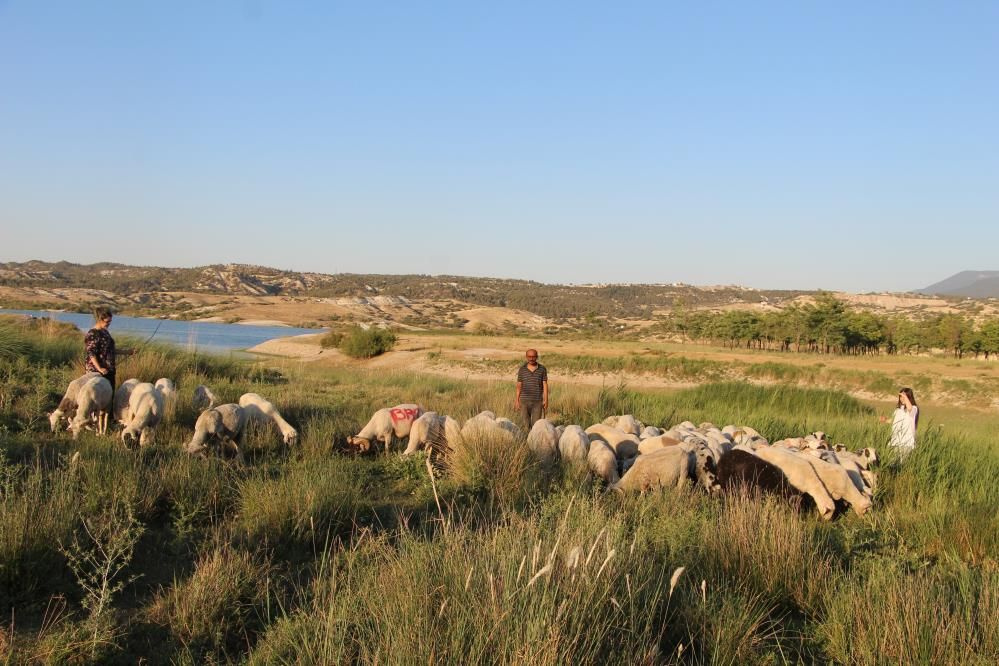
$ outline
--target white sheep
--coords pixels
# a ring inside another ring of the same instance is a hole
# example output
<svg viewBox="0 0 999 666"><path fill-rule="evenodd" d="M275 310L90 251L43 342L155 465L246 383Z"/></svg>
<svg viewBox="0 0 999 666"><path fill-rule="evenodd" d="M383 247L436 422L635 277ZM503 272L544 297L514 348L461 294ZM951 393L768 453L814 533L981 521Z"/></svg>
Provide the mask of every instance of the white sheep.
<svg viewBox="0 0 999 666"><path fill-rule="evenodd" d="M420 405L408 403L377 410L358 434L347 439L347 444L358 452L365 453L371 450L372 443L379 440L383 442L387 453L394 438L401 439L409 435L413 422L423 414L425 410Z"/></svg>
<svg viewBox="0 0 999 666"><path fill-rule="evenodd" d="M778 467L784 474L792 486L798 490L809 495L814 501L821 517L827 520L831 519L835 511L835 504L827 488L810 462L798 454L786 448L771 446L758 446L752 453L758 457Z"/></svg>
<svg viewBox="0 0 999 666"><path fill-rule="evenodd" d="M549 420L542 418L535 422L527 436L527 444L529 449L543 462L550 462L558 458L558 445L559 441L555 426Z"/></svg>
<svg viewBox="0 0 999 666"><path fill-rule="evenodd" d="M200 385L194 389L192 404L195 409L203 408L206 409L212 409L218 401L216 397L210 389L204 385Z"/></svg>
<svg viewBox="0 0 999 666"><path fill-rule="evenodd" d="M98 375L88 379L80 388L77 394L77 411L69 427L72 433L73 439L77 439L80 431L88 421L95 420L97 424L97 432L102 435L106 433L109 413L112 407L113 391L111 384L105 377Z"/></svg>
<svg viewBox="0 0 999 666"><path fill-rule="evenodd" d="M466 421L461 429L460 438L465 443L470 443L478 440L489 439L495 439L512 442L520 436L519 428L507 419L493 419L482 412Z"/></svg>
<svg viewBox="0 0 999 666"><path fill-rule="evenodd" d="M154 385L158 390L165 401L172 401L176 398L177 390L173 381L168 378L164 377L156 380Z"/></svg>
<svg viewBox="0 0 999 666"><path fill-rule="evenodd" d="M456 420L450 416L444 416L444 429L445 441L448 447L452 449L457 448L463 444L461 424Z"/></svg>
<svg viewBox="0 0 999 666"><path fill-rule="evenodd" d="M633 415L629 414L611 416L606 418L602 421L601 425L612 427L632 435L638 436L644 427Z"/></svg>
<svg viewBox="0 0 999 666"><path fill-rule="evenodd" d="M693 454L679 447L670 447L639 456L635 459L630 468L618 482L609 486L609 489L621 492L642 492L669 487L684 487L695 475L695 458Z"/></svg>
<svg viewBox="0 0 999 666"><path fill-rule="evenodd" d="M239 462L245 462L240 446L246 420L246 416L243 410L238 404L229 403L214 407L201 413L196 422L194 434L191 441L185 445L185 451L190 454L195 455L203 453L207 448L207 443L211 440L217 440L224 446L233 450Z"/></svg>
<svg viewBox="0 0 999 666"><path fill-rule="evenodd" d="M135 378L131 378L126 380L115 390L113 404L113 414L116 421L122 425L127 425L130 419L129 414L129 403L131 394L135 387L141 383L139 379Z"/></svg>
<svg viewBox="0 0 999 666"><path fill-rule="evenodd" d="M799 454L803 457L807 456L808 461L815 470L833 499L846 501L858 515L863 515L872 505L871 499L863 494L863 481L859 477L859 471L857 481L853 480L847 470L842 465L825 460L817 455L816 451L808 451L813 455ZM824 452L830 455L835 459L833 452Z"/></svg>
<svg viewBox="0 0 999 666"><path fill-rule="evenodd" d="M681 445L683 443L679 440L665 435L660 435L655 437L649 437L642 440L639 444L639 454L647 454L665 448Z"/></svg>
<svg viewBox="0 0 999 666"><path fill-rule="evenodd" d="M80 389L86 382L95 377L101 377L100 373L93 372L89 372L73 380L68 384L63 397L55 410L49 414L49 420L52 433L57 431L62 418L66 418L68 424L76 413L78 407L77 398Z"/></svg>
<svg viewBox="0 0 999 666"><path fill-rule="evenodd" d="M419 416L412 424L409 434L409 439L407 447L402 455L410 455L424 448L431 443L432 439L440 436L440 430L444 425L445 418L432 411L428 411Z"/></svg>
<svg viewBox="0 0 999 666"><path fill-rule="evenodd" d="M519 439L523 434L521 428L511 420L505 417L497 417L495 420L496 425L510 433L515 439Z"/></svg>
<svg viewBox="0 0 999 666"><path fill-rule="evenodd" d="M298 432L281 415L273 404L258 394L254 393L246 393L241 396L238 403L245 413L245 418L247 422L265 423L271 421L277 426L286 445L293 446L298 442Z"/></svg>
<svg viewBox="0 0 999 666"><path fill-rule="evenodd" d="M564 431L558 441L558 447L561 459L566 460L587 460L590 444L589 438L580 425L570 425L565 427Z"/></svg>
<svg viewBox="0 0 999 666"><path fill-rule="evenodd" d="M619 479L616 456L613 450L606 442L598 438L594 438L590 440L589 449L587 455L587 462L589 470L596 476L602 479L608 484L618 483Z"/></svg>
<svg viewBox="0 0 999 666"><path fill-rule="evenodd" d="M639 439L642 440L652 437L657 437L664 434L662 429L652 426L646 426L639 435Z"/></svg>
<svg viewBox="0 0 999 666"><path fill-rule="evenodd" d="M128 444L130 440L139 439L140 446L145 446L153 441L156 426L161 422L164 409L164 396L158 388L150 383L139 383L134 386L130 392L126 418L126 424L121 434L122 443Z"/></svg>
<svg viewBox="0 0 999 666"><path fill-rule="evenodd" d="M637 436L624 432L613 427L602 424L595 424L586 429L586 434L590 436L591 442L595 436L604 440L614 451L618 459L622 460L628 458L632 458L638 454L640 442Z"/></svg>

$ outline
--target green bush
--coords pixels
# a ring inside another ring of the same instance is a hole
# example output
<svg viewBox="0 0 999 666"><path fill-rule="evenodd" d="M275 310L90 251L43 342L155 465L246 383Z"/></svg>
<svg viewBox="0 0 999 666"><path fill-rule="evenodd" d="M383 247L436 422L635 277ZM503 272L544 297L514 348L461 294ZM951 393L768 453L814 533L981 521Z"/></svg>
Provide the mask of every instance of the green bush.
<svg viewBox="0 0 999 666"><path fill-rule="evenodd" d="M370 358L391 350L397 341L395 334L390 331L373 327L365 330L357 325L345 333L339 347L346 354L354 358Z"/></svg>
<svg viewBox="0 0 999 666"><path fill-rule="evenodd" d="M326 349L331 348L338 348L345 337L342 331L331 330L322 336L319 341L322 348Z"/></svg>

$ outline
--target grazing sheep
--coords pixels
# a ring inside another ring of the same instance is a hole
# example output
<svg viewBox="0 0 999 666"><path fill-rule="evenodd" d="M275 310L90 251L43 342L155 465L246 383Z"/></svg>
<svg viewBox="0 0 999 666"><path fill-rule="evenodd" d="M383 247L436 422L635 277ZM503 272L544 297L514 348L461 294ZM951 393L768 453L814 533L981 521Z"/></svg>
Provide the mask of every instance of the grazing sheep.
<svg viewBox="0 0 999 666"><path fill-rule="evenodd" d="M481 413L467 420L461 429L460 440L467 444L478 440L489 439L504 440L512 442L520 437L520 429L507 419L492 419L486 413Z"/></svg>
<svg viewBox="0 0 999 666"><path fill-rule="evenodd" d="M154 385L159 391L165 401L171 401L175 400L177 393L176 386L172 380L166 377L157 379Z"/></svg>
<svg viewBox="0 0 999 666"><path fill-rule="evenodd" d="M652 426L646 426L639 435L640 441L648 438L661 436L663 433L662 429Z"/></svg>
<svg viewBox="0 0 999 666"><path fill-rule="evenodd" d="M191 441L185 445L185 452L194 455L202 454L207 448L207 442L211 440L218 440L224 447L234 450L237 460L245 462L243 454L239 447L242 439L246 418L245 412L238 404L228 403L206 410L199 416L195 425L195 431Z"/></svg>
<svg viewBox="0 0 999 666"><path fill-rule="evenodd" d="M787 498L802 506L801 501L805 496L790 483L782 471L776 466L749 452L741 450L733 450L723 456L718 466L718 481L723 491L730 491L740 487L755 488L765 492Z"/></svg>
<svg viewBox="0 0 999 666"><path fill-rule="evenodd" d="M568 425L565 429L558 441L558 446L560 457L564 460L586 460L588 455L590 444L589 438L580 425Z"/></svg>
<svg viewBox="0 0 999 666"><path fill-rule="evenodd" d="M141 383L139 379L135 378L130 378L122 383L115 391L113 410L115 420L122 425L126 425L130 422L129 409L130 396L135 387Z"/></svg>
<svg viewBox="0 0 999 666"><path fill-rule="evenodd" d="M218 400L211 390L206 385L200 385L194 389L192 404L195 409L203 408L206 410L211 409L217 404Z"/></svg>
<svg viewBox="0 0 999 666"><path fill-rule="evenodd" d="M614 484L618 482L619 478L616 455L609 445L602 439L596 438L591 439L587 455L587 462L589 470L596 476L602 479L608 484Z"/></svg>
<svg viewBox="0 0 999 666"><path fill-rule="evenodd" d="M77 393L77 411L69 426L73 439L77 439L80 431L88 421L96 421L97 427L97 433L102 435L106 433L109 413L112 407L113 391L110 383L105 377L98 375L87 380Z"/></svg>
<svg viewBox="0 0 999 666"><path fill-rule="evenodd" d="M515 438L519 439L523 435L521 428L511 420L505 417L497 417L495 420L496 425L510 433Z"/></svg>
<svg viewBox="0 0 999 666"><path fill-rule="evenodd" d="M619 417L616 424L616 428L626 433L631 434L637 437L641 432L644 427L632 414L627 414Z"/></svg>
<svg viewBox="0 0 999 666"><path fill-rule="evenodd" d="M667 487L683 487L695 474L694 466L695 462L693 454L678 447L670 447L637 457L631 467L617 483L610 485L609 489L624 492L642 492Z"/></svg>
<svg viewBox="0 0 999 666"><path fill-rule="evenodd" d="M129 400L126 412L125 427L121 432L121 441L126 444L138 438L140 446L144 446L152 442L154 437L154 430L161 420L164 408L164 398L161 392L151 383L137 383L132 389L129 395Z"/></svg>
<svg viewBox="0 0 999 666"><path fill-rule="evenodd" d="M424 413L414 421L410 429L409 440L403 455L410 455L426 447L431 442L431 437L436 429L443 427L444 423L444 417L439 416L436 412L429 411Z"/></svg>
<svg viewBox="0 0 999 666"><path fill-rule="evenodd" d="M448 446L453 449L463 444L462 433L462 428L458 421L450 416L444 416L444 429L445 441Z"/></svg>
<svg viewBox="0 0 999 666"><path fill-rule="evenodd" d="M243 408L247 422L264 423L271 420L278 428L286 445L293 446L298 442L298 432L281 415L271 402L256 393L245 393L239 399L239 406Z"/></svg>
<svg viewBox="0 0 999 666"><path fill-rule="evenodd" d="M638 451L642 454L648 454L661 449L680 445L681 441L665 435L660 435L655 437L651 437L641 440Z"/></svg>
<svg viewBox="0 0 999 666"><path fill-rule="evenodd" d="M93 372L89 372L73 380L68 384L63 397L55 410L49 414L50 427L52 432L57 432L62 419L66 418L68 424L76 413L78 407L77 396L79 391L86 382L95 377L101 377L100 373Z"/></svg>
<svg viewBox="0 0 999 666"><path fill-rule="evenodd" d="M542 462L549 463L557 459L559 450L558 445L559 439L554 425L546 419L542 418L535 422L530 431L527 437L527 444L529 448Z"/></svg>
<svg viewBox="0 0 999 666"><path fill-rule="evenodd" d="M863 481L858 478L859 484L855 483L846 469L840 465L824 460L816 455L809 455L808 460L825 486L827 491L834 500L842 500L847 502L857 514L862 516L872 505L871 500L858 489L857 484L863 489Z"/></svg>
<svg viewBox="0 0 999 666"><path fill-rule="evenodd" d="M407 403L377 410L358 434L347 439L348 446L360 453L368 453L372 448L373 441L384 441L385 453L389 451L393 438L401 439L409 435L413 422L423 414L425 410L420 405Z"/></svg>
<svg viewBox="0 0 999 666"><path fill-rule="evenodd" d="M809 495L814 501L819 514L823 519L830 520L835 512L835 504L832 497L810 462L792 451L781 447L767 446L759 446L752 453L758 457L778 467L784 474L793 487L800 491Z"/></svg>
<svg viewBox="0 0 999 666"><path fill-rule="evenodd" d="M638 454L640 442L637 436L626 433L613 427L602 424L595 424L586 429L586 434L590 436L591 441L595 437L602 439L614 450L617 457L622 460L626 458L634 457Z"/></svg>

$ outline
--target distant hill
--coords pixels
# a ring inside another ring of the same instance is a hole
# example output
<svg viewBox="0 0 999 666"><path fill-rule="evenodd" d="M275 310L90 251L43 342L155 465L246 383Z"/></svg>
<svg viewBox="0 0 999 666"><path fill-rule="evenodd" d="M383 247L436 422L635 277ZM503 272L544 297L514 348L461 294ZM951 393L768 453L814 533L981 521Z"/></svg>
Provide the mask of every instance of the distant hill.
<svg viewBox="0 0 999 666"><path fill-rule="evenodd" d="M554 319L584 317L595 315L650 319L655 311L681 304L686 307L721 307L754 304L778 306L808 292L797 290L758 290L732 285L699 287L680 283L660 284L611 284L557 285L525 280L436 275L326 274L288 271L265 267L233 264L186 268L140 267L111 263L84 265L62 262L0 262L0 286L29 289L39 292L70 288L92 290L94 300L125 296L137 304L161 300L164 294L181 292L232 296L334 298L370 299L374 297L390 297L410 300L443 301L479 306L517 309Z"/></svg>
<svg viewBox="0 0 999 666"><path fill-rule="evenodd" d="M963 271L941 281L919 290L918 293L984 298L999 297L999 271Z"/></svg>

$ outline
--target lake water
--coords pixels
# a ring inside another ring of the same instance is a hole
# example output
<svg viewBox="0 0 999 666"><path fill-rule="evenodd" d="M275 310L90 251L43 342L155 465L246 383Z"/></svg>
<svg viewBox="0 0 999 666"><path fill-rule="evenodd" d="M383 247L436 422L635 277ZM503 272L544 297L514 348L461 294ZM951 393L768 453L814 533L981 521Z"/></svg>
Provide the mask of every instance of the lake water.
<svg viewBox="0 0 999 666"><path fill-rule="evenodd" d="M171 343L193 351L216 353L223 353L247 349L268 340L281 337L318 333L323 329L307 329L277 326L264 326L156 319L115 315L109 330L115 337L128 336L144 342L150 338L152 342ZM53 311L0 309L0 314L22 314L49 318L74 324L82 331L88 331L94 324L93 316L89 314Z"/></svg>

